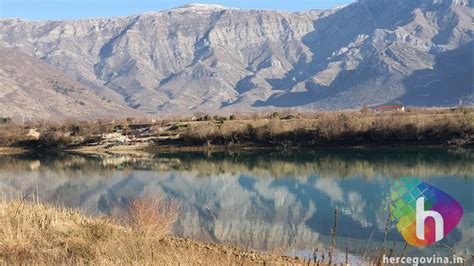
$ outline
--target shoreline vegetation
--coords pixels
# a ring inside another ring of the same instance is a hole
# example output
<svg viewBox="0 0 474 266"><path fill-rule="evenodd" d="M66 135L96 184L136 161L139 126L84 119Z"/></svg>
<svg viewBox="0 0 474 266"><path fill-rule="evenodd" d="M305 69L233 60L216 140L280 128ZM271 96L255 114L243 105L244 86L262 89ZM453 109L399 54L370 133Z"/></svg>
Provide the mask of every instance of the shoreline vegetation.
<svg viewBox="0 0 474 266"><path fill-rule="evenodd" d="M370 110L308 113L297 113L292 111L267 113L257 113L250 115L211 116L207 114L197 114L192 117L186 117L163 119L140 119L83 121L45 122L18 124L11 121L0 124L0 154L9 154L31 152L71 151L87 153L129 153L135 151L146 151L150 152L162 150L188 151L240 149L277 148L289 149L303 147L348 147L383 146L474 147L474 108L458 108L454 109L408 109L404 111L375 112Z"/></svg>
<svg viewBox="0 0 474 266"><path fill-rule="evenodd" d="M15 264L96 264L104 265L115 264L146 265L161 264L196 264L211 265L217 262L232 265L247 265L264 264L295 265L305 263L301 259L274 253L262 253L239 247L202 242L171 236L171 229L178 216L179 206L159 199L142 199L131 202L129 213L125 220L121 222L109 217L97 218L88 218L84 216L77 210L67 209L25 200L9 201L0 201L0 263Z"/></svg>

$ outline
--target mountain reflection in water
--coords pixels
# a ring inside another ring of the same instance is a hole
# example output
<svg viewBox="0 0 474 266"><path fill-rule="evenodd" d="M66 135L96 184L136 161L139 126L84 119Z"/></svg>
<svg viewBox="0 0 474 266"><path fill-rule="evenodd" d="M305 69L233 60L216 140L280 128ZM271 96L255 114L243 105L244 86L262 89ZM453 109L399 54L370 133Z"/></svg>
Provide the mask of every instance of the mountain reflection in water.
<svg viewBox="0 0 474 266"><path fill-rule="evenodd" d="M418 177L444 190L463 204L465 215L460 226L442 242L462 253L471 254L474 236L471 227L474 218L472 200L474 169L474 153L468 150L454 151L439 149L336 149L312 151L270 151L198 153L164 153L137 156L115 155L84 155L60 154L53 156L26 155L14 156L0 156L0 193L7 198L19 198L25 195L37 194L41 201L78 208L87 214L96 216L109 215L122 218L131 199L162 195L181 204L181 216L175 227L175 234L201 240L240 245L262 250L281 250L286 252L312 250L318 245L328 246L335 207L340 210L337 233L339 247L350 245L351 250L365 250L370 237L372 246L380 245L383 237L387 214L387 202L388 180L401 176L411 176ZM392 227L387 238L397 240L397 246L402 245L398 232ZM411 248L411 253L432 253L431 249L420 250Z"/></svg>

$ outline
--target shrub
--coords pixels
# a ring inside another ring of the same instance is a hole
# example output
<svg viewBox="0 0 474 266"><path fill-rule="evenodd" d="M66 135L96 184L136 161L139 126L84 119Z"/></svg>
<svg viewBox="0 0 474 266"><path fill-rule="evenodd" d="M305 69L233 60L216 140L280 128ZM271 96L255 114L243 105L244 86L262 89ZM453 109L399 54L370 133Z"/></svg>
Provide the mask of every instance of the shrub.
<svg viewBox="0 0 474 266"><path fill-rule="evenodd" d="M0 145L3 146L13 146L25 138L27 131L25 128L15 124L0 124Z"/></svg>
<svg viewBox="0 0 474 266"><path fill-rule="evenodd" d="M361 113L366 114L370 112L370 110L367 105L364 105L362 109L361 108Z"/></svg>
<svg viewBox="0 0 474 266"><path fill-rule="evenodd" d="M138 234L146 239L152 238L161 238L172 232L172 228L178 217L179 211L179 204L170 202L167 203L161 196L156 198L134 199L130 204L128 222L132 229L138 233Z"/></svg>
<svg viewBox="0 0 474 266"><path fill-rule="evenodd" d="M4 124L8 123L12 121L12 119L8 117L0 117L0 124Z"/></svg>

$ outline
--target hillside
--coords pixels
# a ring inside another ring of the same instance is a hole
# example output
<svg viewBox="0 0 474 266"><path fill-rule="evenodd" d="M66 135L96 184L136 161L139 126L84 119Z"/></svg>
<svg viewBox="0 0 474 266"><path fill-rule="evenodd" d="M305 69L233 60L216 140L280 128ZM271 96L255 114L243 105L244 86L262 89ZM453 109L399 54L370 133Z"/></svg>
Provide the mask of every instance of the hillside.
<svg viewBox="0 0 474 266"><path fill-rule="evenodd" d="M1 48L0 53L0 116L12 118L19 121L61 119L88 119L104 117L125 117L135 112L124 105L118 104L104 96L100 95L86 86L71 79L59 70L47 64L40 60L12 49Z"/></svg>

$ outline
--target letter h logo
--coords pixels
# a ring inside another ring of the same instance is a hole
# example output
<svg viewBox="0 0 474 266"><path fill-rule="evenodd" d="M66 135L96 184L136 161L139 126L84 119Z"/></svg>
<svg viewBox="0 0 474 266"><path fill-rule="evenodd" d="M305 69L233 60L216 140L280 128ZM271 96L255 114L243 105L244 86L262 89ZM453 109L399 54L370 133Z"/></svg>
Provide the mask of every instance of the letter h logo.
<svg viewBox="0 0 474 266"><path fill-rule="evenodd" d="M391 204L390 209L393 218L396 222L396 227L408 244L419 247L430 245L441 240L453 230L461 220L463 213L463 209L460 203L444 192L418 179L414 178L401 177L393 181L391 186L390 193Z"/></svg>
<svg viewBox="0 0 474 266"><path fill-rule="evenodd" d="M443 218L439 212L433 211L425 211L424 207L425 201L425 197L419 197L416 202L416 234L417 238L421 240L425 240L425 220L429 217L433 218L435 222L435 241L441 241L444 237L444 231L443 233L444 226L444 222Z"/></svg>

